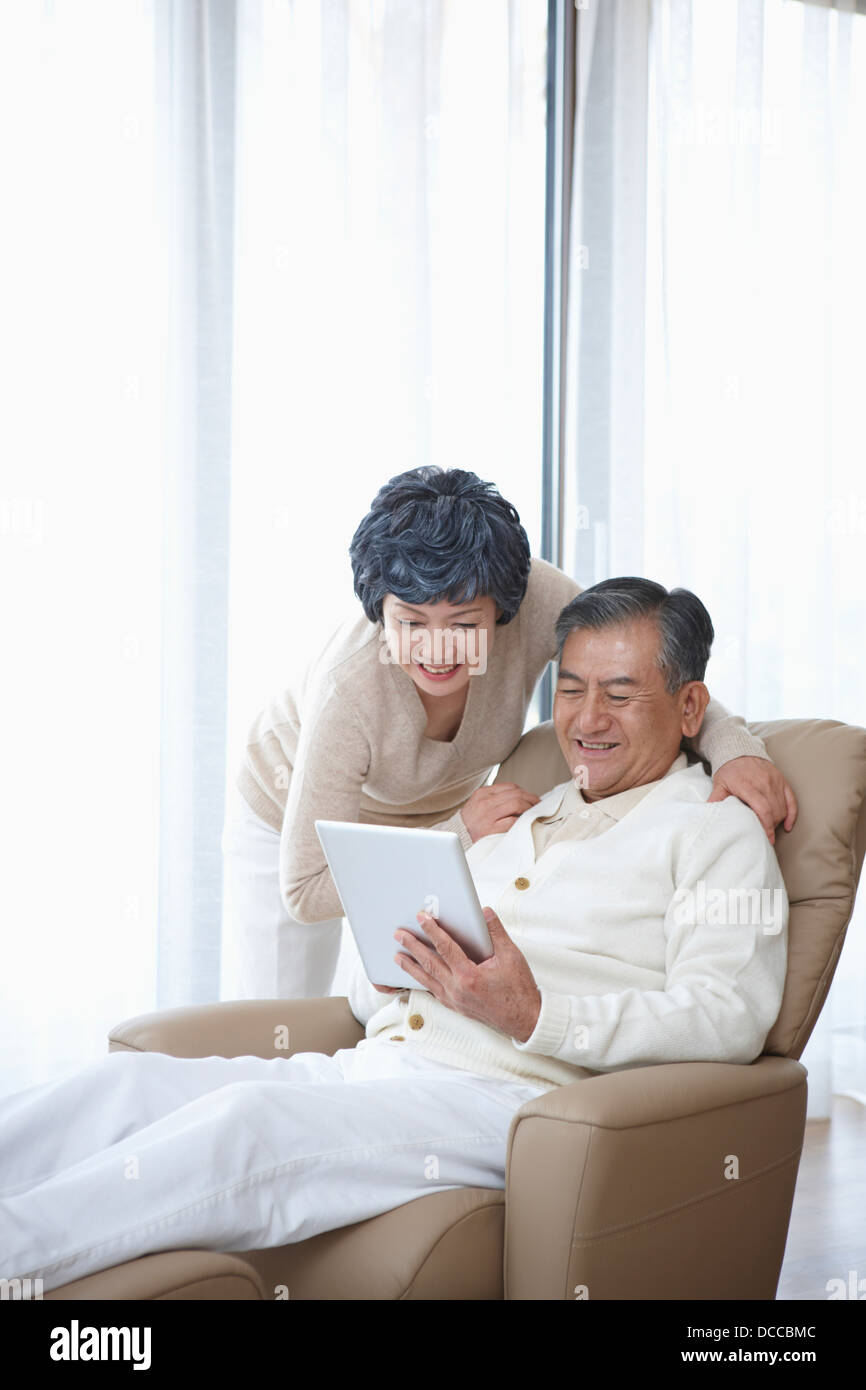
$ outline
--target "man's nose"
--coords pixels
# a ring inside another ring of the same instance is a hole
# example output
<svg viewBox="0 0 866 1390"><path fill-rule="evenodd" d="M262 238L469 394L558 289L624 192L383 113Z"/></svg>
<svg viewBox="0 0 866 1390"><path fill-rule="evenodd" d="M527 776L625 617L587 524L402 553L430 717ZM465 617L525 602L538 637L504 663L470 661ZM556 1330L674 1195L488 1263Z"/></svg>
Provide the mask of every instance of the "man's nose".
<svg viewBox="0 0 866 1390"><path fill-rule="evenodd" d="M579 710L575 714L570 731L573 736L589 738L593 735L607 731L611 723L610 712L604 707L604 698L602 692L595 693L587 692Z"/></svg>

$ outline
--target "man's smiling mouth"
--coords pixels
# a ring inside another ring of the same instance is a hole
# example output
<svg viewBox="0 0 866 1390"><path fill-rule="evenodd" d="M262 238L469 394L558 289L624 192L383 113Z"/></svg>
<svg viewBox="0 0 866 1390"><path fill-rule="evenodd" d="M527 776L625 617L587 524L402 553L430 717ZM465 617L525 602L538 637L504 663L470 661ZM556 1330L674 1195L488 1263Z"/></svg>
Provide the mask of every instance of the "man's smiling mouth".
<svg viewBox="0 0 866 1390"><path fill-rule="evenodd" d="M574 740L580 748L590 751L607 751L618 746L617 742L592 742L583 740L579 738Z"/></svg>

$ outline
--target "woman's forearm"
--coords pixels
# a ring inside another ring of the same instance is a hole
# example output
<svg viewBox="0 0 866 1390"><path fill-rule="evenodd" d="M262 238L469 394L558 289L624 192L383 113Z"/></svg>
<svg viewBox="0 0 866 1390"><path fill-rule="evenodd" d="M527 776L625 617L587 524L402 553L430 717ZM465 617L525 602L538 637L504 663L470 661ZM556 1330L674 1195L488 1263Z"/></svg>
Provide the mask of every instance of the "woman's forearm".
<svg viewBox="0 0 866 1390"><path fill-rule="evenodd" d="M730 714L720 702L710 698L699 733L690 741L698 755L711 765L713 773L726 763L737 757L745 756L760 757L772 762L762 741L748 731L743 717Z"/></svg>

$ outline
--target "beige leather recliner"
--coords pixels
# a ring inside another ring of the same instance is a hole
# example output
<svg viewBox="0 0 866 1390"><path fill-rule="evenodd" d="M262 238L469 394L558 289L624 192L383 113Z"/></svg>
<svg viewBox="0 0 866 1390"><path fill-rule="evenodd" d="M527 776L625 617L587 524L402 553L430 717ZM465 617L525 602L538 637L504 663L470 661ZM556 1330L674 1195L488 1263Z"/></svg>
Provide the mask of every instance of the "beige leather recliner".
<svg viewBox="0 0 866 1390"><path fill-rule="evenodd" d="M749 1065L699 1062L656 1065L599 1074L550 1091L517 1111L509 1135L505 1191L469 1188L432 1193L375 1218L284 1247L234 1254L182 1249L144 1256L56 1288L45 1299L274 1299L479 1299L774 1299L782 1261L804 1133L807 1074L799 1060L828 992L850 917L866 844L866 730L832 721L789 720L750 725L796 790L801 812L793 832L777 835L777 850L790 902L788 975L782 1005L761 1057ZM327 1052L354 1045L364 1034L343 997L322 999L227 1002L154 1013L129 1020L110 1030L110 1049L156 1050L180 1056L274 1055L275 1024L289 1025L292 1050ZM550 721L528 732L496 774L541 794L570 776ZM725 1176L728 1155L739 1158L739 1178Z"/></svg>

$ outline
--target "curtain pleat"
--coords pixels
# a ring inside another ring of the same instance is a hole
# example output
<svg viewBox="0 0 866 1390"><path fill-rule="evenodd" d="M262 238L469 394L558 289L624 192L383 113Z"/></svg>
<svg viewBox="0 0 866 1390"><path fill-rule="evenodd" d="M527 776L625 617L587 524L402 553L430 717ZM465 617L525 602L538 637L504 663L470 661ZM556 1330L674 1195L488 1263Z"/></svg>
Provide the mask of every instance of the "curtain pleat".
<svg viewBox="0 0 866 1390"><path fill-rule="evenodd" d="M219 996L222 867L220 845L225 799L224 771L227 695L228 583L231 448L234 167L235 0L206 0L198 5L172 0L155 8L161 90L156 104L164 125L159 140L162 223L167 234L169 291L165 365L166 441L162 460L164 495L162 614L162 677L159 851L159 910L156 1006L208 1001Z"/></svg>

